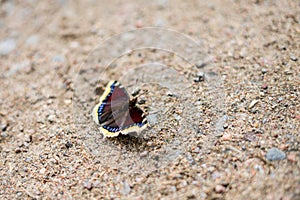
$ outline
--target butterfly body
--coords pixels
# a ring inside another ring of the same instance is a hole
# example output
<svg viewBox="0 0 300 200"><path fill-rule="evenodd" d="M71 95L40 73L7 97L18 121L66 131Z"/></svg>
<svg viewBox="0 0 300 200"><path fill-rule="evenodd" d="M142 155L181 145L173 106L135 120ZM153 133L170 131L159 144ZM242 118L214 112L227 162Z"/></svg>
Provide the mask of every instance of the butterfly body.
<svg viewBox="0 0 300 200"><path fill-rule="evenodd" d="M143 111L136 106L136 99L130 100L130 98L124 87L117 81L110 81L106 87L104 92L100 98L99 103L94 107L92 115L95 122L100 125L99 131L106 137L117 137L120 133L125 135L130 133L137 132L145 128L147 124L146 118L143 115Z"/></svg>

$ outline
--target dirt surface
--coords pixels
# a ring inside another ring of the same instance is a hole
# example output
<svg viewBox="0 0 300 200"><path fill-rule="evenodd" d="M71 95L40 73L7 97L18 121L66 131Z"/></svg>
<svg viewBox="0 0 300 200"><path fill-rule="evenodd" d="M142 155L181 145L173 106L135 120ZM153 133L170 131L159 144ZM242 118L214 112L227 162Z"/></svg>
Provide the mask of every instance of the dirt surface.
<svg viewBox="0 0 300 200"><path fill-rule="evenodd" d="M300 1L222 1L214 0L209 2L157 0L149 2L107 1L13 1L1 1L0 39L0 127L0 195L1 199L283 199L300 199L300 50ZM137 137L125 136L109 139L100 134L90 114L108 80L120 80L130 94L140 90L138 99L144 102L141 106L147 114L149 127ZM157 27L153 33L143 27Z"/></svg>

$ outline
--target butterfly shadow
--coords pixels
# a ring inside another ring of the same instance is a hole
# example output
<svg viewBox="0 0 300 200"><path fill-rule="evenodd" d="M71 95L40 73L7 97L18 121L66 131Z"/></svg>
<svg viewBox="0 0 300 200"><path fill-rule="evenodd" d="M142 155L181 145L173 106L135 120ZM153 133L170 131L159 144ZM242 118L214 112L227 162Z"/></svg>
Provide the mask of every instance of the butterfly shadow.
<svg viewBox="0 0 300 200"><path fill-rule="evenodd" d="M117 137L109 138L105 138L114 144L115 145L121 146L121 148L123 148L128 152L134 152L136 153L141 152L145 150L147 146L147 140L141 137L137 137L129 135L123 135L121 134Z"/></svg>

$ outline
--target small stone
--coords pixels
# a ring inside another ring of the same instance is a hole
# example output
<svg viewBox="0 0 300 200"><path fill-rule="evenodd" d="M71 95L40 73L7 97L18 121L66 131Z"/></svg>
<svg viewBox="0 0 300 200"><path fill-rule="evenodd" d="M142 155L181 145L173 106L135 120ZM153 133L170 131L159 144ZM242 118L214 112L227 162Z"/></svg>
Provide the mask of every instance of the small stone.
<svg viewBox="0 0 300 200"><path fill-rule="evenodd" d="M66 105L70 105L72 102L72 100L70 99L65 99L64 102Z"/></svg>
<svg viewBox="0 0 300 200"><path fill-rule="evenodd" d="M296 62L298 59L295 55L291 55L290 58L291 60Z"/></svg>
<svg viewBox="0 0 300 200"><path fill-rule="evenodd" d="M44 174L46 172L46 168L41 168L43 169L40 169L39 173L42 174Z"/></svg>
<svg viewBox="0 0 300 200"><path fill-rule="evenodd" d="M137 22L136 20L135 27L138 28L142 28L143 27L143 23L142 20L138 20Z"/></svg>
<svg viewBox="0 0 300 200"><path fill-rule="evenodd" d="M249 109L253 108L259 101L260 100L254 100L250 103L249 108Z"/></svg>
<svg viewBox="0 0 300 200"><path fill-rule="evenodd" d="M135 181L138 183L144 183L145 182L145 178L140 177L136 177L138 178L135 178Z"/></svg>
<svg viewBox="0 0 300 200"><path fill-rule="evenodd" d="M4 39L6 40L2 40L0 43L0 55L6 55L13 51L16 47L16 43L14 39Z"/></svg>
<svg viewBox="0 0 300 200"><path fill-rule="evenodd" d="M32 142L32 136L30 135L25 135L25 142L29 143Z"/></svg>
<svg viewBox="0 0 300 200"><path fill-rule="evenodd" d="M140 157L147 157L148 153L148 151L142 151L144 152L140 153Z"/></svg>
<svg viewBox="0 0 300 200"><path fill-rule="evenodd" d="M75 41L72 41L69 46L71 49L76 49L80 47L80 46L79 42Z"/></svg>
<svg viewBox="0 0 300 200"><path fill-rule="evenodd" d="M286 157L285 153L280 150L277 148L273 148L269 149L266 155L267 160L272 161L278 160L282 160L286 158Z"/></svg>
<svg viewBox="0 0 300 200"><path fill-rule="evenodd" d="M206 66L207 64L207 63L203 61L198 61L200 62L197 62L195 66L198 68L202 68Z"/></svg>
<svg viewBox="0 0 300 200"><path fill-rule="evenodd" d="M263 172L264 171L262 166L260 165L256 165L258 164L254 165L254 169L260 172Z"/></svg>
<svg viewBox="0 0 300 200"><path fill-rule="evenodd" d="M0 126L1 130L2 132L3 130L3 132L7 130L7 124L3 124Z"/></svg>
<svg viewBox="0 0 300 200"><path fill-rule="evenodd" d="M123 188L120 190L121 194L126 195L128 195L130 193L131 189L129 185L125 180L123 183Z"/></svg>
<svg viewBox="0 0 300 200"><path fill-rule="evenodd" d="M268 89L268 85L266 84L264 84L260 87L265 90Z"/></svg>
<svg viewBox="0 0 300 200"><path fill-rule="evenodd" d="M134 90L131 94L132 96L136 96L140 93L141 89L138 88Z"/></svg>
<svg viewBox="0 0 300 200"><path fill-rule="evenodd" d="M146 103L146 100L142 99L139 99L137 103L141 105Z"/></svg>
<svg viewBox="0 0 300 200"><path fill-rule="evenodd" d="M232 136L230 133L225 133L221 138L223 141L227 141L231 140Z"/></svg>
<svg viewBox="0 0 300 200"><path fill-rule="evenodd" d="M91 182L87 180L87 181L84 182L83 187L89 190L91 190L93 187Z"/></svg>
<svg viewBox="0 0 300 200"><path fill-rule="evenodd" d="M215 191L218 193L223 193L227 190L226 189L223 185L216 185L215 187Z"/></svg>
<svg viewBox="0 0 300 200"><path fill-rule="evenodd" d="M73 146L73 144L69 141L67 141L65 145L67 148L72 148Z"/></svg>
<svg viewBox="0 0 300 200"><path fill-rule="evenodd" d="M39 40L39 36L37 35L33 35L29 37L26 39L26 45L29 46L33 46L38 44Z"/></svg>
<svg viewBox="0 0 300 200"><path fill-rule="evenodd" d="M194 77L194 82L200 82L204 81L205 76L204 72L198 72L196 75L195 79Z"/></svg>
<svg viewBox="0 0 300 200"><path fill-rule="evenodd" d="M253 125L254 128L258 128L259 127L259 123L257 122L256 121Z"/></svg>
<svg viewBox="0 0 300 200"><path fill-rule="evenodd" d="M296 162L297 161L297 157L296 153L290 153L289 155L288 153L287 160L289 160L291 162Z"/></svg>
<svg viewBox="0 0 300 200"><path fill-rule="evenodd" d="M262 71L263 74L265 74L269 71L265 68L263 68Z"/></svg>
<svg viewBox="0 0 300 200"><path fill-rule="evenodd" d="M147 146L151 147L155 146L154 142L150 141L148 143L147 141Z"/></svg>
<svg viewBox="0 0 300 200"><path fill-rule="evenodd" d="M65 61L65 57L62 55L55 55L52 59L53 62L64 62Z"/></svg>
<svg viewBox="0 0 300 200"><path fill-rule="evenodd" d="M154 23L154 26L161 27L166 27L166 23L167 23L164 19L160 18L157 18Z"/></svg>
<svg viewBox="0 0 300 200"><path fill-rule="evenodd" d="M178 121L182 120L181 119L181 116L175 113L174 115L173 113L173 117Z"/></svg>
<svg viewBox="0 0 300 200"><path fill-rule="evenodd" d="M224 129L227 129L228 128L228 124L226 122L223 126Z"/></svg>
<svg viewBox="0 0 300 200"><path fill-rule="evenodd" d="M257 141L257 137L255 133L256 132L251 131L253 132L248 132L244 134L244 139L247 141L252 142Z"/></svg>
<svg viewBox="0 0 300 200"><path fill-rule="evenodd" d="M200 152L200 148L198 147L194 148L192 150L193 153L199 153Z"/></svg>
<svg viewBox="0 0 300 200"><path fill-rule="evenodd" d="M8 134L6 132L2 132L0 135L3 139L4 138L8 137Z"/></svg>
<svg viewBox="0 0 300 200"><path fill-rule="evenodd" d="M153 125L158 123L157 114L151 114L146 117L148 122L149 122L150 125Z"/></svg>
<svg viewBox="0 0 300 200"><path fill-rule="evenodd" d="M51 123L55 122L56 116L54 115L49 115L48 118L47 118L50 123Z"/></svg>
<svg viewBox="0 0 300 200"><path fill-rule="evenodd" d="M211 120L208 118L203 121L206 123L210 123Z"/></svg>
<svg viewBox="0 0 300 200"><path fill-rule="evenodd" d="M284 70L284 74L287 75L292 75L294 73L292 71L288 70Z"/></svg>
<svg viewBox="0 0 300 200"><path fill-rule="evenodd" d="M287 150L289 146L287 145L289 144L281 144L279 147L280 150Z"/></svg>
<svg viewBox="0 0 300 200"><path fill-rule="evenodd" d="M15 153L21 153L23 151L19 148L16 148L15 151Z"/></svg>

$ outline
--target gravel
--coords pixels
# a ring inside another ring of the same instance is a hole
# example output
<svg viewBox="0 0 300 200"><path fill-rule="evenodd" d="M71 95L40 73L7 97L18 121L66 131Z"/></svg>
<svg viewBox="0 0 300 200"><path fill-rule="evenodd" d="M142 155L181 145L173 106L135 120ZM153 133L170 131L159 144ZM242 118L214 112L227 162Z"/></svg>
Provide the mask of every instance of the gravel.
<svg viewBox="0 0 300 200"><path fill-rule="evenodd" d="M282 160L286 158L286 154L277 148L272 148L270 149L269 149L266 155L267 160L271 161Z"/></svg>

